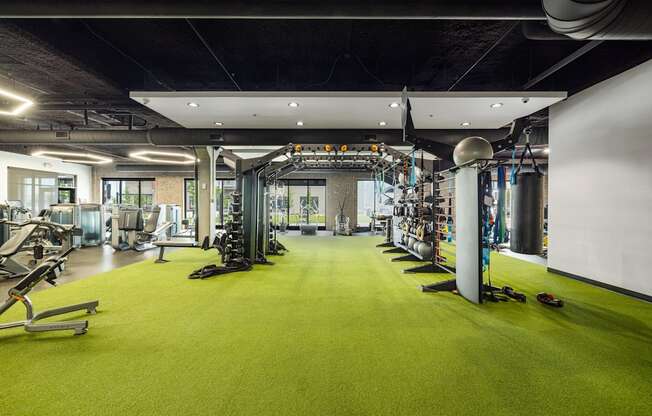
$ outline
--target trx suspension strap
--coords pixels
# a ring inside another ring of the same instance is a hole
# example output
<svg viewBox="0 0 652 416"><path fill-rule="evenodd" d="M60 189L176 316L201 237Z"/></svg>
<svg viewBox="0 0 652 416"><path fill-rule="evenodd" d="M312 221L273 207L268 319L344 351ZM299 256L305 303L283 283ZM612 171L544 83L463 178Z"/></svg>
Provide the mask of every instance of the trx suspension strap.
<svg viewBox="0 0 652 416"><path fill-rule="evenodd" d="M498 194L497 209L495 221L493 238L494 244L505 243L506 221L505 205L506 201L506 174L504 166L497 166L497 182Z"/></svg>

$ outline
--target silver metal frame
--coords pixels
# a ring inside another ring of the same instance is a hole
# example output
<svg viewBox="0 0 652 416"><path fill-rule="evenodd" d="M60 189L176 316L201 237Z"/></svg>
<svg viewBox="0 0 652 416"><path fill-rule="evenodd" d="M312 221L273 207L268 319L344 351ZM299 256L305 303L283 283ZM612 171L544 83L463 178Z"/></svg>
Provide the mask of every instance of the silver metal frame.
<svg viewBox="0 0 652 416"><path fill-rule="evenodd" d="M67 255L72 250L68 250L63 256L49 258L31 272L13 288L9 290L9 296L0 307L0 316L18 302L22 303L26 310L26 320L0 324L0 330L19 327L23 327L28 332L39 332L73 330L75 335L82 335L86 333L88 328L88 321L67 321L40 323L35 322L43 319L82 310L86 310L89 314L95 314L100 301L93 301L46 310L35 313L33 304L27 295L37 284L54 274L55 278L48 279L51 283L61 271Z"/></svg>

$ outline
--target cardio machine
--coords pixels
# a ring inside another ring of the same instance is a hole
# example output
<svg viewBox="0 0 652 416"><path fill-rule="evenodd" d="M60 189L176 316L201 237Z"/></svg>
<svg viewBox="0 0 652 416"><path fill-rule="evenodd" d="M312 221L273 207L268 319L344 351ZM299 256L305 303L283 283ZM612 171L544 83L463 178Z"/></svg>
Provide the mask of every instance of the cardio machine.
<svg viewBox="0 0 652 416"><path fill-rule="evenodd" d="M26 309L26 320L7 323L0 323L0 330L12 328L23 327L28 332L38 332L72 330L76 336L86 334L88 327L88 321L67 321L35 323L39 320L72 312L85 310L94 315L99 304L98 300L43 311L39 313L35 313L33 305L27 294L37 285L44 280L52 285L56 285L56 281L62 270L68 254L75 249L71 247L62 254L48 258L34 268L15 286L9 290L8 297L0 306L0 316L15 304L21 302Z"/></svg>

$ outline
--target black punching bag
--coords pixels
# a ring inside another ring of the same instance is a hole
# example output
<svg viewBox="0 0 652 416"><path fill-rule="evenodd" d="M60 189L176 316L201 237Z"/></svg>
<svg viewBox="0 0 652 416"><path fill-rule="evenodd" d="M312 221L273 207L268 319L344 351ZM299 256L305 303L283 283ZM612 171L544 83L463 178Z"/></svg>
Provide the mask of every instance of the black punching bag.
<svg viewBox="0 0 652 416"><path fill-rule="evenodd" d="M543 250L543 233L544 211L543 198L544 194L543 181L543 174L536 172L524 172L516 174L516 184L512 184L511 189L511 221L510 248L513 252L525 254L541 254Z"/></svg>

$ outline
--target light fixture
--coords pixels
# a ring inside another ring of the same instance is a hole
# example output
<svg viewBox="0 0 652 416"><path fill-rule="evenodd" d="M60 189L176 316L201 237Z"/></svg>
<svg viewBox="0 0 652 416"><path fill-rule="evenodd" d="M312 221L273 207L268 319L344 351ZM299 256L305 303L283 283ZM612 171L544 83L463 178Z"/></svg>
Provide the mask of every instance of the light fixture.
<svg viewBox="0 0 652 416"><path fill-rule="evenodd" d="M298 121L297 120L296 125L300 127L304 125L304 122L302 121Z"/></svg>
<svg viewBox="0 0 652 416"><path fill-rule="evenodd" d="M42 150L40 151L36 151L31 154L32 156L58 160L65 162L71 163L94 164L102 164L111 163L113 159L106 157L84 152L72 152L54 151Z"/></svg>
<svg viewBox="0 0 652 416"><path fill-rule="evenodd" d="M543 153L547 155L551 152L550 151L548 147L547 147L543 149Z"/></svg>
<svg viewBox="0 0 652 416"><path fill-rule="evenodd" d="M218 126L223 126L224 123L219 121L217 121L213 123L215 124L213 125Z"/></svg>
<svg viewBox="0 0 652 416"><path fill-rule="evenodd" d="M20 102L18 106L13 109L9 111L0 111L0 115L16 116L24 112L25 110L33 105L33 102L30 100L7 91L0 89L0 96L6 97Z"/></svg>
<svg viewBox="0 0 652 416"><path fill-rule="evenodd" d="M469 122L462 122L460 125L463 127L467 127L471 125L471 123Z"/></svg>
<svg viewBox="0 0 652 416"><path fill-rule="evenodd" d="M198 103L194 102L188 102L187 105L188 106L192 108L197 108L201 106Z"/></svg>
<svg viewBox="0 0 652 416"><path fill-rule="evenodd" d="M149 150L144 150L130 153L129 156L131 158L153 163L172 164L188 165L193 164L197 161L193 156L187 154L181 153L166 152Z"/></svg>
<svg viewBox="0 0 652 416"><path fill-rule="evenodd" d="M492 108L499 108L503 106L503 103L497 102L498 103L494 103L489 106Z"/></svg>
<svg viewBox="0 0 652 416"><path fill-rule="evenodd" d="M387 125L388 124L384 121L381 121L377 124L379 124L379 126L383 127Z"/></svg>
<svg viewBox="0 0 652 416"><path fill-rule="evenodd" d="M397 102L393 102L388 106L391 108L397 108L401 105Z"/></svg>
<svg viewBox="0 0 652 416"><path fill-rule="evenodd" d="M289 105L288 106L292 108L298 108L299 106L300 105L296 102L291 102L287 104Z"/></svg>

